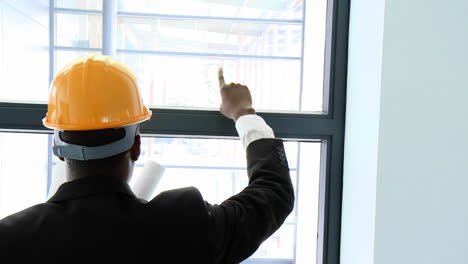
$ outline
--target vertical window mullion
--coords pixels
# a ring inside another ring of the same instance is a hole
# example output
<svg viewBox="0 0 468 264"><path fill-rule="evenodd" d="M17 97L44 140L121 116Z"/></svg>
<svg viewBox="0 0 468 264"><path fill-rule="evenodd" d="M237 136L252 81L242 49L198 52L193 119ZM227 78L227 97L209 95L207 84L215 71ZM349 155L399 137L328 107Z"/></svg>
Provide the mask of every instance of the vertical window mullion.
<svg viewBox="0 0 468 264"><path fill-rule="evenodd" d="M116 40L115 42L116 34L116 23L117 9L116 0L103 0L102 21L102 51L103 55L107 55L113 57L115 56L116 52Z"/></svg>
<svg viewBox="0 0 468 264"><path fill-rule="evenodd" d="M294 235L293 256L293 263L296 263L297 249L297 238L298 220L298 216L299 206L298 208L299 200L299 196L300 186L299 182L300 172L300 167L301 147L301 142L297 142L298 149L297 147L296 168L296 183L295 204L294 203L295 210L295 214Z"/></svg>
<svg viewBox="0 0 468 264"><path fill-rule="evenodd" d="M303 5L302 24L302 37L301 42L302 40L301 54L300 58L301 58L300 74L299 103L299 111L302 111L302 107L303 89L304 82L303 78L304 74L304 65L305 45L305 34L306 6L306 2L308 1L303 1Z"/></svg>
<svg viewBox="0 0 468 264"><path fill-rule="evenodd" d="M54 75L55 63L55 34L56 24L55 26L56 19L55 4L55 0L50 0L49 3L49 83L51 83L53 79ZM48 151L47 174L46 189L47 191L46 193L47 197L52 181L52 139L53 141L52 135L48 135Z"/></svg>

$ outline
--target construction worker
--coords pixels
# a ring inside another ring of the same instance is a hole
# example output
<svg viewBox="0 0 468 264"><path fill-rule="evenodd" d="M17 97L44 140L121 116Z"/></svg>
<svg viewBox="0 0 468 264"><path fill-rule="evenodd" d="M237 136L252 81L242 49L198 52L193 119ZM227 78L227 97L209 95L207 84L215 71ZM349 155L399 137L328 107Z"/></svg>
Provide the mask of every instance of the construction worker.
<svg viewBox="0 0 468 264"><path fill-rule="evenodd" d="M261 243L276 231L293 209L294 194L282 141L274 138L274 133L261 117L255 114L249 89L241 84L225 84L222 69L219 72L220 91L222 100L220 110L223 115L235 121L236 128L246 150L249 185L238 194L217 205L208 204L196 188L184 188L163 192L150 201L138 199L127 185L131 178L134 165L140 154L140 138L138 124L151 118L151 112L142 102L134 73L123 64L107 56L92 55L83 57L63 68L55 77L51 85L47 116L43 120L44 126L54 129L54 154L66 161L67 180L47 202L36 205L0 220L0 260L4 263L13 263L8 259L14 259L16 264L31 259L40 263L60 261L64 263L83 261L93 262L99 260L105 263L128 262L128 258L136 259L148 259L156 263L239 263L254 253Z"/></svg>

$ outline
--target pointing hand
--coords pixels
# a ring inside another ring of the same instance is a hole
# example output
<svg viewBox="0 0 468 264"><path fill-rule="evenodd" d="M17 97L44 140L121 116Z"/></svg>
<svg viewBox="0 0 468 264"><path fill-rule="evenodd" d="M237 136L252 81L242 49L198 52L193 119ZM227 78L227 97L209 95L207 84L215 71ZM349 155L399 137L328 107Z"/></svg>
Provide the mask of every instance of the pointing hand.
<svg viewBox="0 0 468 264"><path fill-rule="evenodd" d="M252 98L249 90L247 86L236 83L225 84L223 72L223 68L220 67L218 71L218 76L220 88L221 98L222 100L220 108L220 112L225 116L235 121L241 116L249 114L254 114L256 113L252 106Z"/></svg>

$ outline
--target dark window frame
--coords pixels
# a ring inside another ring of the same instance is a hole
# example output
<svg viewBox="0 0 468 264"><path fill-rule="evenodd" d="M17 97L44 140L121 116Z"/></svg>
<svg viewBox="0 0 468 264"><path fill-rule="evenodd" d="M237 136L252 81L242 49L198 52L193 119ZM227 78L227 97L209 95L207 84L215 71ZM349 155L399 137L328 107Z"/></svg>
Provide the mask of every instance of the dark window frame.
<svg viewBox="0 0 468 264"><path fill-rule="evenodd" d="M340 240L342 196L344 135L346 99L348 37L350 0L329 0L328 5L324 89L324 112L316 113L275 113L263 112L259 113L273 129L277 137L287 140L293 140L322 141L322 159L320 179L317 263L330 264L338 264L340 255ZM237 135L232 121L224 117L217 111L168 109L152 108L153 114L153 119L142 124L141 129L142 136L154 136L159 135L201 137L236 137ZM47 104L41 104L0 102L0 132L41 133L52 134L51 130L45 128L42 124L42 119L47 111ZM50 43L54 43L53 35ZM54 52L53 46L49 51ZM50 18L55 19L52 14Z"/></svg>

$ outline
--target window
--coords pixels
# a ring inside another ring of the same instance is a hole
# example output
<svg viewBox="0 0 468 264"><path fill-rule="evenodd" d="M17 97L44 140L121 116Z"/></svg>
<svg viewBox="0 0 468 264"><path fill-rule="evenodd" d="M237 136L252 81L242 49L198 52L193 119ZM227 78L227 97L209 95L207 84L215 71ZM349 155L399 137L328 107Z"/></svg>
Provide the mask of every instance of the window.
<svg viewBox="0 0 468 264"><path fill-rule="evenodd" d="M38 203L43 203L47 192L47 186L49 159L52 157L48 155L49 136L45 134L15 133L8 133L0 132L0 172L0 219L11 214L19 211Z"/></svg>
<svg viewBox="0 0 468 264"><path fill-rule="evenodd" d="M205 108L216 108L219 102L218 93L217 76L213 74L221 63L225 67L226 79L244 83L251 88L255 105L259 110L282 111L322 111L323 85L323 70L325 34L326 1L316 1L306 9L303 1L176 1L169 3L165 1L139 1L119 0L117 11L117 52L118 58L135 68L142 83L143 93L151 105ZM302 86L303 64L312 65L310 71L314 71L314 84ZM308 46L304 46L304 38L315 38ZM303 32L305 22L310 23L310 30ZM303 19L308 13L316 19ZM314 53L317 55L305 57L305 53ZM306 99L302 94L311 94ZM185 74L184 78L180 78L180 73ZM288 93L282 93L286 88Z"/></svg>
<svg viewBox="0 0 468 264"><path fill-rule="evenodd" d="M219 97L216 72L220 63L225 67L226 80L247 84L252 91L255 107L279 137L284 139L296 193L296 207L279 231L270 237L246 263L339 263L342 169L349 0L276 0L266 1L224 0L181 0L173 1L151 0L68 0L32 1L40 7L3 0L1 6L0 54L2 61L0 72L0 142L1 146L0 185L18 189L22 179L30 174L19 170L20 178L13 175L18 162L11 163L12 157L4 154L22 147L11 142L22 142L37 159L31 164L39 187L21 192L24 202L12 204L18 194L2 190L0 198L0 217L45 200L56 161L50 150L51 132L42 126L41 119L45 116L48 85L56 71L78 56L93 52L111 54L131 67L138 76L145 103L151 106L154 118L142 125L143 153L135 172L136 176L147 158L155 159L168 169L155 194L166 189L191 185L198 187L208 202L217 203L238 192L247 184L244 153L232 122L218 114ZM31 60L25 67L24 60L16 60L19 53ZM25 68L30 74L24 79ZM28 35L34 27L39 29Z"/></svg>
<svg viewBox="0 0 468 264"><path fill-rule="evenodd" d="M48 43L49 39L48 20L48 8L43 6L36 1L28 5L23 1L0 1L1 8L0 35L0 100L5 101L47 101L47 90L49 79L49 73L48 66L49 62ZM27 73L28 78L25 78Z"/></svg>
<svg viewBox="0 0 468 264"><path fill-rule="evenodd" d="M200 190L205 200L213 204L218 204L241 191L248 183L245 155L245 151L238 140L226 139L207 139L185 138L155 137L147 137L142 139L142 149L141 156L137 163L130 186L132 186L143 168L147 159L152 159L164 165L166 171L153 195L155 196L162 191L189 186L195 186ZM280 259L288 263L293 261L298 248L305 248L316 242L313 236L300 234L316 233L316 225L310 223L317 220L317 207L312 210L306 208L317 204L318 184L320 165L321 144L317 142L285 142L285 150L289 160L290 171L298 203L295 209L289 216L281 228L265 242L259 250L253 255L251 259L276 260ZM297 263L309 263L312 259L299 255ZM54 155L52 162L52 173L55 173L55 165L58 161ZM307 191L299 192L298 186ZM306 175L300 178L299 175Z"/></svg>

